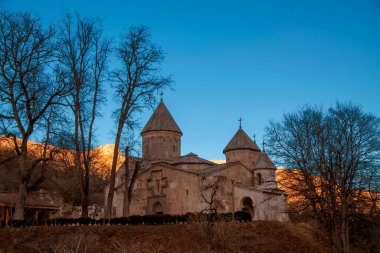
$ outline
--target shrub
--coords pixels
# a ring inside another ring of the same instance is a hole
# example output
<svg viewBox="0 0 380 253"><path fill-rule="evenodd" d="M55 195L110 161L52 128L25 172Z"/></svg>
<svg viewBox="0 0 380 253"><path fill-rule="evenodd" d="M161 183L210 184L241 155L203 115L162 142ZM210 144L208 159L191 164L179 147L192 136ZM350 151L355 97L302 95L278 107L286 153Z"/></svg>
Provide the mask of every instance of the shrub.
<svg viewBox="0 0 380 253"><path fill-rule="evenodd" d="M233 220L233 214L231 213L223 213L219 214L219 217L218 217L220 221L229 222Z"/></svg>
<svg viewBox="0 0 380 253"><path fill-rule="evenodd" d="M110 224L110 220L103 218L95 221L97 225L105 225Z"/></svg>
<svg viewBox="0 0 380 253"><path fill-rule="evenodd" d="M133 225L137 225L142 224L143 220L143 218L141 216L137 215L132 215L134 216L129 216L128 219L128 224Z"/></svg>
<svg viewBox="0 0 380 253"><path fill-rule="evenodd" d="M252 219L252 217L250 213L242 211L236 211L234 214L236 222L237 221L251 221Z"/></svg>
<svg viewBox="0 0 380 253"><path fill-rule="evenodd" d="M378 252L375 250L380 248L380 219L378 218L362 215L358 214L350 218L349 222L350 230L350 241L355 248L360 249L366 252Z"/></svg>
<svg viewBox="0 0 380 253"><path fill-rule="evenodd" d="M56 225L61 225L59 226L67 225L67 219L65 218L57 218L56 220L55 218Z"/></svg>
<svg viewBox="0 0 380 253"><path fill-rule="evenodd" d="M81 217L77 219L80 225L89 225L91 220L91 218L89 217Z"/></svg>
<svg viewBox="0 0 380 253"><path fill-rule="evenodd" d="M12 227L23 227L27 226L27 221L25 220L10 220L8 223L9 226Z"/></svg>

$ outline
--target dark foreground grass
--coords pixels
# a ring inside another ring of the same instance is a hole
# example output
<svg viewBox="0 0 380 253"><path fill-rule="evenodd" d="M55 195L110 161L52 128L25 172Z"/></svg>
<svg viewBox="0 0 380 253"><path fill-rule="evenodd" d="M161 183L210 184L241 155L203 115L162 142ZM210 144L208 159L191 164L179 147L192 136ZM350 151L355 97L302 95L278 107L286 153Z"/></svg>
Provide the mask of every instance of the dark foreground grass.
<svg viewBox="0 0 380 253"><path fill-rule="evenodd" d="M192 224L124 226L72 226L54 227L4 228L0 229L0 252L78 252L82 253L93 252L123 252L127 253L162 252L192 252L196 253L209 252L232 252L289 253L326 253L330 252L327 240L319 231L308 225L302 224L257 221L246 223L217 223L213 228L213 232L211 236L206 233L205 224Z"/></svg>

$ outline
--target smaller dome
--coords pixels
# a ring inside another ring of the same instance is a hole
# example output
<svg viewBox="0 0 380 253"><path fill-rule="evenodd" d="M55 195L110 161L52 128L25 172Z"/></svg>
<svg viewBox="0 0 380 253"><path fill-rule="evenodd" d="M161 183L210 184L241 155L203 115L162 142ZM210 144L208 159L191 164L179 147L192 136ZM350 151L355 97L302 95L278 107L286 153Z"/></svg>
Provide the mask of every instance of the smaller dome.
<svg viewBox="0 0 380 253"><path fill-rule="evenodd" d="M253 141L251 139L244 131L241 127L240 127L233 137L224 149L223 152L224 153L232 150L247 149L260 152L260 150L256 143Z"/></svg>
<svg viewBox="0 0 380 253"><path fill-rule="evenodd" d="M256 168L254 169L276 169L276 167L272 161L271 160L266 153L261 153L258 161L254 167Z"/></svg>

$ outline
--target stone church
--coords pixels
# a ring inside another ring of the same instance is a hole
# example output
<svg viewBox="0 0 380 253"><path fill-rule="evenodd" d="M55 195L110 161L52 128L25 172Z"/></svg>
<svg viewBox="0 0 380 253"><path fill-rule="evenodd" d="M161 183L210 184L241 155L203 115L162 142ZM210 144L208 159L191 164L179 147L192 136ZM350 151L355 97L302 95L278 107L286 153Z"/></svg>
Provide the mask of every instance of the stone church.
<svg viewBox="0 0 380 253"><path fill-rule="evenodd" d="M249 212L254 220L271 220L284 221L288 219L286 211L286 196L283 191L278 189L275 178L276 167L265 152L261 151L255 142L251 140L241 127L237 131L223 151L226 157L226 162L222 164L217 164L211 161L204 159L193 153L181 155L181 140L182 132L175 121L162 100L141 132L142 138L142 158L130 158L129 168L133 169L137 160L141 161L141 168L134 185L128 215L173 214L198 213L208 209L207 201L210 201L211 195L206 192L209 186L218 183L216 194L213 199L219 213L242 211ZM115 217L123 216L125 181L125 167L121 166L117 172L116 187L113 204Z"/></svg>

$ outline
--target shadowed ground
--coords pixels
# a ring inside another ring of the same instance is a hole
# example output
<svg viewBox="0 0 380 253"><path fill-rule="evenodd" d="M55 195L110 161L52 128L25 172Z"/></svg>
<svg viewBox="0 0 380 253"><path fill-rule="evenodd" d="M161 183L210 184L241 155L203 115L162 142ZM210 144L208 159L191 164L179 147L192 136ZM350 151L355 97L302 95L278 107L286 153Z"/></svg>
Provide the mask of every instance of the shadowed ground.
<svg viewBox="0 0 380 253"><path fill-rule="evenodd" d="M279 253L283 252L302 253L308 252L313 253L329 253L329 247L326 238L319 232L311 226L304 224L269 222L258 221L247 223L219 223L214 226L214 232L211 237L206 234L206 224L192 224L160 225L150 226L146 225L136 226L83 226L61 227L39 227L20 229L10 229L6 228L0 229L0 252L129 252L232 252L274 252Z"/></svg>

